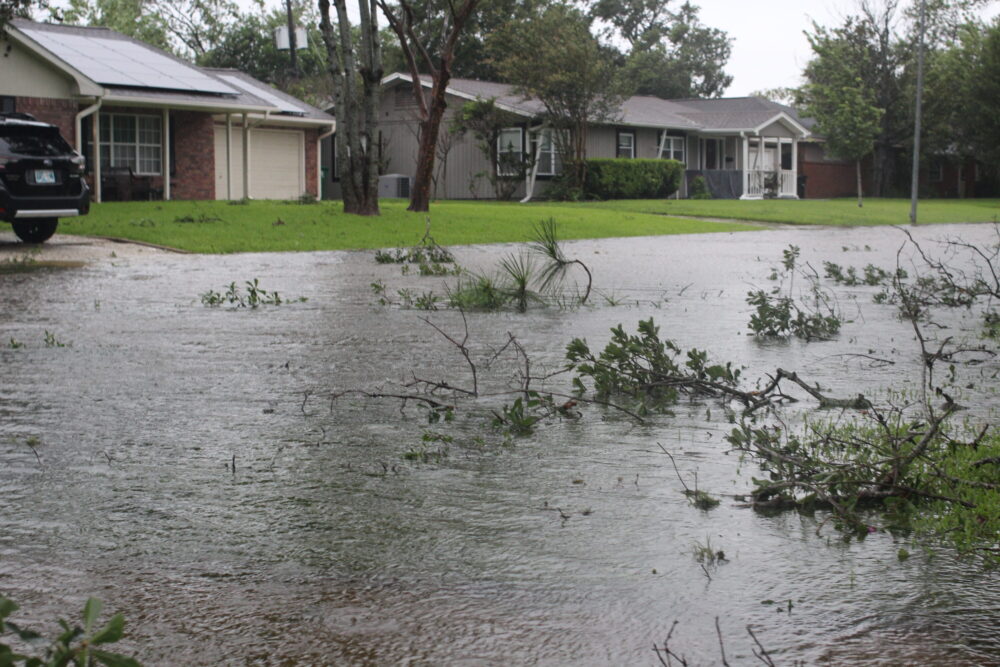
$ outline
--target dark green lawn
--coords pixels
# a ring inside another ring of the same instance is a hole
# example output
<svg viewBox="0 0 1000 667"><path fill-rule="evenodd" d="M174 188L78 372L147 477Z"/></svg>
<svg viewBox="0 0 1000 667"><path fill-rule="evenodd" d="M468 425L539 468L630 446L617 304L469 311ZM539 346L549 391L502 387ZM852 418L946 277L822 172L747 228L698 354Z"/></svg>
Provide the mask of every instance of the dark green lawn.
<svg viewBox="0 0 1000 667"><path fill-rule="evenodd" d="M575 239L743 231L760 228L745 221L799 224L856 225L908 224L909 200L869 199L860 210L853 199L830 200L776 200L754 201L722 200L630 200L578 203L545 202L525 204L485 201L443 201L432 203L430 216L432 236L442 245L525 241L531 238L533 227L542 219L555 218L561 239ZM367 218L342 214L340 202L301 203L258 200L245 204L211 201L132 202L95 204L88 216L60 221L60 233L126 238L202 253L382 248L415 245L423 236L428 215L407 212L405 200L382 200L382 216ZM1000 216L1000 200L921 200L918 220L922 223L995 222ZM726 219L723 223L674 216Z"/></svg>
<svg viewBox="0 0 1000 667"><path fill-rule="evenodd" d="M405 200L382 200L380 217L362 217L342 214L340 202L301 203L257 200L244 205L213 201L117 202L92 205L89 216L60 220L59 233L115 237L147 242L202 253L330 250L398 247L416 244L423 237L429 216L433 238L442 245L529 241L533 228L542 219L555 218L560 239L575 239L755 230L760 227L734 222L713 222L674 218L647 212L571 206L557 203L528 205L480 201L445 201L432 203L430 215L407 212Z"/></svg>

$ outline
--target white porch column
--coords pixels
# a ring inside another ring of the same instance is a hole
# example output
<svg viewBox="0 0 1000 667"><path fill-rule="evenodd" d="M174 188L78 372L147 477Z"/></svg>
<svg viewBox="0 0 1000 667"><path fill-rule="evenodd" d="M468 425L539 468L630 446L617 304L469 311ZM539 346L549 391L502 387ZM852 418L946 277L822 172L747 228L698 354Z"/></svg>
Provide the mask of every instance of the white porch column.
<svg viewBox="0 0 1000 667"><path fill-rule="evenodd" d="M792 137L792 170L793 178L795 181L795 198L798 199L798 176L797 171L798 167L797 156L797 144L798 142L797 137Z"/></svg>
<svg viewBox="0 0 1000 667"><path fill-rule="evenodd" d="M250 190L249 186L250 180L250 168L249 161L250 157L249 140L249 131L248 116L245 112L242 116L242 137L243 143L242 147L243 159L243 199L250 199Z"/></svg>
<svg viewBox="0 0 1000 667"><path fill-rule="evenodd" d="M226 200L232 200L232 114L228 113L226 115L226 172Z"/></svg>
<svg viewBox="0 0 1000 667"><path fill-rule="evenodd" d="M741 195L741 199L745 199L748 198L749 185L749 137L745 135L742 138L742 144L741 165L743 176L743 191Z"/></svg>
<svg viewBox="0 0 1000 667"><path fill-rule="evenodd" d="M169 147L171 138L170 135L169 110L165 108L162 113L163 131L162 165L163 179L163 200L168 202L171 198L171 189L170 174L171 170L170 153Z"/></svg>

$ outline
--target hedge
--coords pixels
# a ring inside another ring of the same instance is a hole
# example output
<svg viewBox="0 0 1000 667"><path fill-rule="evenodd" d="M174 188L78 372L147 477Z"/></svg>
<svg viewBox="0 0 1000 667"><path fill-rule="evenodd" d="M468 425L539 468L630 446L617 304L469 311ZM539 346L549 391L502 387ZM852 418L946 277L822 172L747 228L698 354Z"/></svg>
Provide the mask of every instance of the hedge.
<svg viewBox="0 0 1000 667"><path fill-rule="evenodd" d="M678 190L683 172L683 165L676 160L614 158L616 159L587 159L584 192L586 198L615 199L667 198Z"/></svg>

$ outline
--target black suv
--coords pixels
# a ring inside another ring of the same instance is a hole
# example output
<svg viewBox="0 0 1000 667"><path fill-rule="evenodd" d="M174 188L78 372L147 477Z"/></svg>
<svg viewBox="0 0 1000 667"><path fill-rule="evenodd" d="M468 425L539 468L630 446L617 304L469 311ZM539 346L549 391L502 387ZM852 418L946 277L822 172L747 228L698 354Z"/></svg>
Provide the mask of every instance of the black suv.
<svg viewBox="0 0 1000 667"><path fill-rule="evenodd" d="M69 217L87 214L90 204L90 191L83 177L86 160L64 140L56 126L36 121L31 115L20 113L0 114L0 219L10 222L16 235L23 241L29 243L41 243L51 237L56 229L59 217Z"/></svg>

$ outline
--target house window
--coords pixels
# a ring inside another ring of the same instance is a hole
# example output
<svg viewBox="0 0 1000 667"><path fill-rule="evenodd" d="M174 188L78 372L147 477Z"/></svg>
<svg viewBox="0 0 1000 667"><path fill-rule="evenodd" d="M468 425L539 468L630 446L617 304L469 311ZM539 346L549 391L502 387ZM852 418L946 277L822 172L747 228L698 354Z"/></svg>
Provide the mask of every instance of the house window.
<svg viewBox="0 0 1000 667"><path fill-rule="evenodd" d="M705 165L705 169L716 170L724 168L725 156L725 139L705 139Z"/></svg>
<svg viewBox="0 0 1000 667"><path fill-rule="evenodd" d="M665 159L673 159L683 163L685 162L685 148L686 138L682 136L676 136L668 135L664 137L664 132L660 131L658 139L658 144L662 149L658 157Z"/></svg>
<svg viewBox="0 0 1000 667"><path fill-rule="evenodd" d="M532 136L533 149L536 153L537 165L537 175L546 176L554 176L562 171L562 157L555 139L554 131L550 129L544 129Z"/></svg>
<svg viewBox="0 0 1000 667"><path fill-rule="evenodd" d="M137 174L148 175L160 175L162 168L162 125L160 117L148 115L114 114L100 114L100 155L102 168L129 167Z"/></svg>
<svg viewBox="0 0 1000 667"><path fill-rule="evenodd" d="M944 175L944 164L942 159L934 159L931 163L929 170L929 181L933 183L938 183L943 181Z"/></svg>
<svg viewBox="0 0 1000 667"><path fill-rule="evenodd" d="M501 131L497 141L497 174L503 176L515 176L519 175L522 162L524 149L522 128L506 128Z"/></svg>
<svg viewBox="0 0 1000 667"><path fill-rule="evenodd" d="M634 132L618 132L617 137L617 146L616 157L631 159L635 158L635 136Z"/></svg>

